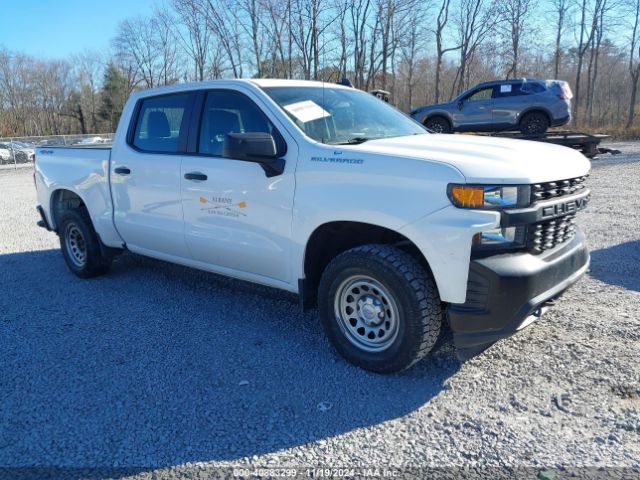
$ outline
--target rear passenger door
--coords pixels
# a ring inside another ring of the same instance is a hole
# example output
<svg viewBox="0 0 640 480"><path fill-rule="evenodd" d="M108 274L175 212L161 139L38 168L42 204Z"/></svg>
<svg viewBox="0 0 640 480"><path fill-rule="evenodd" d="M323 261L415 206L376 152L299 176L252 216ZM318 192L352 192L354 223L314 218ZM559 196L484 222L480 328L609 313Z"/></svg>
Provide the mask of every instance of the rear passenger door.
<svg viewBox="0 0 640 480"><path fill-rule="evenodd" d="M180 167L187 140L190 116L194 95L190 92L143 98L137 103L125 145L113 149L110 174L114 206L114 220L116 228L130 250L149 255L164 258L176 257L189 258L184 235L184 225L182 212Z"/></svg>
<svg viewBox="0 0 640 480"><path fill-rule="evenodd" d="M522 81L518 81L510 83L495 86L492 111L493 121L494 125L498 128L507 128L517 125L520 112L528 106L527 93L522 91Z"/></svg>
<svg viewBox="0 0 640 480"><path fill-rule="evenodd" d="M295 183L294 173L297 155L297 146L284 129L265 113L258 98L251 98L250 94L228 89L203 91L201 111L198 122L200 126L190 143L190 154L183 160L181 175L186 242L194 260L205 264L214 270L259 281L263 278L286 282L290 279L289 260L293 199ZM226 133L269 132L274 138L280 158L285 158L285 168L283 174L268 177L260 164L223 157L223 150Z"/></svg>

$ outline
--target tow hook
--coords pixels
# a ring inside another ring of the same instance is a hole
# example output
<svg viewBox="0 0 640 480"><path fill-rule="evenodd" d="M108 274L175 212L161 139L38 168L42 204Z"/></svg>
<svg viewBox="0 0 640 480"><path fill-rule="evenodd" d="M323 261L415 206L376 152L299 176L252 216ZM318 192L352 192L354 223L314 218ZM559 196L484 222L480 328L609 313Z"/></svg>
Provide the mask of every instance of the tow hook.
<svg viewBox="0 0 640 480"><path fill-rule="evenodd" d="M534 310L532 314L527 317L520 325L516 330L519 331L525 328L534 322L542 317L549 309L553 304L553 299L544 303L535 310Z"/></svg>

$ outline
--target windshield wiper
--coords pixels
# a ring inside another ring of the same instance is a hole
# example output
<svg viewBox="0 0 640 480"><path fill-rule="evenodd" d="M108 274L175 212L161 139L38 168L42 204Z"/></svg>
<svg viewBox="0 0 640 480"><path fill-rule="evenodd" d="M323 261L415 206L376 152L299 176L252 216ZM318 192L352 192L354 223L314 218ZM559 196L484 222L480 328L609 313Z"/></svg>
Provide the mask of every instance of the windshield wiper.
<svg viewBox="0 0 640 480"><path fill-rule="evenodd" d="M334 145L355 145L360 144L372 139L373 138L367 137L355 137L343 142L338 142L332 144Z"/></svg>

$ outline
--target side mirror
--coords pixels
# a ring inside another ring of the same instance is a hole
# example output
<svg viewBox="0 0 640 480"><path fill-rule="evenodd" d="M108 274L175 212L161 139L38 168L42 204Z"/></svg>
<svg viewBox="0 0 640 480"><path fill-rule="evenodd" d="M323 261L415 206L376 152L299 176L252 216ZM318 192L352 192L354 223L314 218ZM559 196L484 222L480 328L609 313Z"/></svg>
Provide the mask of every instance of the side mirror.
<svg viewBox="0 0 640 480"><path fill-rule="evenodd" d="M257 163L261 165L268 177L279 175L283 173L285 163L284 159L279 158L274 138L271 134L260 132L248 132L246 133L230 133L226 134L224 139L222 156L226 158Z"/></svg>
<svg viewBox="0 0 640 480"><path fill-rule="evenodd" d="M464 101L462 100L460 100L457 105L458 109L461 110L462 110L462 109L464 105Z"/></svg>

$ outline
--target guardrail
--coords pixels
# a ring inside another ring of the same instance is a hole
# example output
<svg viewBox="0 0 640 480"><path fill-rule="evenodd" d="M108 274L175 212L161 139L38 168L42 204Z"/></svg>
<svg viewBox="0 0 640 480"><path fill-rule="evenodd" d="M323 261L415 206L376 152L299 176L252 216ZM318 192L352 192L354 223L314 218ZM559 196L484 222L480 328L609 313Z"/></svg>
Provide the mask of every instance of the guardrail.
<svg viewBox="0 0 640 480"><path fill-rule="evenodd" d="M111 144L113 140L113 133L95 134L60 135L40 136L18 137L0 137L0 165L13 165L15 169L20 164L33 164L35 151L35 147L44 146L88 145L98 145Z"/></svg>

